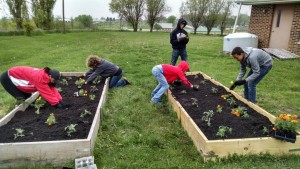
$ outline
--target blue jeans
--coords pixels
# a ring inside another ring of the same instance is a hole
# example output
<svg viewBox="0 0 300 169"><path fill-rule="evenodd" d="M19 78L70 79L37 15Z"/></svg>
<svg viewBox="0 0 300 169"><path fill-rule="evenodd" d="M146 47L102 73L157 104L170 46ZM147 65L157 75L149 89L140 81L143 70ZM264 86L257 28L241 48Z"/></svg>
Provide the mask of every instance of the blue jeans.
<svg viewBox="0 0 300 169"><path fill-rule="evenodd" d="M179 55L181 56L181 60L187 61L188 57L187 55L186 48L180 50L178 49L173 49L171 62L172 63L170 64L175 66L178 59Z"/></svg>
<svg viewBox="0 0 300 169"><path fill-rule="evenodd" d="M122 87L126 85L126 82L124 80L120 80L122 77L124 73L123 70L120 75L116 76L112 76L109 83L109 88L118 87Z"/></svg>
<svg viewBox="0 0 300 169"><path fill-rule="evenodd" d="M158 82L159 82L155 89L152 91L151 96L152 96L151 101L152 101L159 104L160 103L161 103L160 99L161 97L164 93L169 87L169 85L166 79L163 74L162 66L160 65L158 65L154 67L153 66L152 73L155 77Z"/></svg>
<svg viewBox="0 0 300 169"><path fill-rule="evenodd" d="M256 86L264 77L271 69L272 68L272 64L271 66L261 66L260 69L260 73L258 77L252 81L250 81L245 84L244 85L244 97L248 100L253 103L256 103ZM252 68L247 75L248 78L253 73Z"/></svg>

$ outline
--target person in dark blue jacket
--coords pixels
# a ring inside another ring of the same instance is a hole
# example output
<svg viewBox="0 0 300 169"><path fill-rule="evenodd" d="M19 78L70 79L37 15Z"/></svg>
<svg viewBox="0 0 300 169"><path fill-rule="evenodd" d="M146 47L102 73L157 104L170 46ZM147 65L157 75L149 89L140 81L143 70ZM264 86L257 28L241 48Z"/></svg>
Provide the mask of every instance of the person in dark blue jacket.
<svg viewBox="0 0 300 169"><path fill-rule="evenodd" d="M171 65L176 65L176 63L178 59L179 56L181 56L181 60L187 61L188 58L186 49L186 45L189 41L188 33L184 30L184 28L187 24L187 21L182 18L178 20L178 22L177 27L171 32L170 37L170 42L172 45L173 50L172 54Z"/></svg>
<svg viewBox="0 0 300 169"><path fill-rule="evenodd" d="M110 77L109 88L118 87L122 87L126 85L130 84L130 83L125 76L123 80L121 80L121 79L124 73L122 69L118 66L106 60L95 55L91 55L87 58L86 63L87 67L91 68L82 76L87 78L85 82L85 84L93 83L91 82L98 76L100 76L104 78Z"/></svg>

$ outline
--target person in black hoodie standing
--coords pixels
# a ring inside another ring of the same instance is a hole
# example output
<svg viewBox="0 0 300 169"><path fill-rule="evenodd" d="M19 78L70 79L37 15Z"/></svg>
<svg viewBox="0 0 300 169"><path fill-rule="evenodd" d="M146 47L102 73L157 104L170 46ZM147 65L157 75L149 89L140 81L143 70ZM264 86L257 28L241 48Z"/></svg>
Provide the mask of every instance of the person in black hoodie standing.
<svg viewBox="0 0 300 169"><path fill-rule="evenodd" d="M177 27L171 32L170 37L170 42L172 45L173 50L172 54L171 65L173 65L175 66L179 56L181 56L181 60L187 61L188 58L186 49L186 45L189 41L188 33L183 29L187 24L187 21L182 18L178 20Z"/></svg>

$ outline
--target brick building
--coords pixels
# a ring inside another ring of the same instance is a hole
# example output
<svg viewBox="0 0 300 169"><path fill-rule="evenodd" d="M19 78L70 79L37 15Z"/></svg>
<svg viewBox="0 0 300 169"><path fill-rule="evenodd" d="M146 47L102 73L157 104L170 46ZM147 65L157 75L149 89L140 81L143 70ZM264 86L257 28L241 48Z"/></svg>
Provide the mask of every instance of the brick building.
<svg viewBox="0 0 300 169"><path fill-rule="evenodd" d="M252 5L250 21L249 26L249 32L258 36L258 48L278 48L287 50L300 56L300 0L236 0L235 2L239 4L246 5Z"/></svg>

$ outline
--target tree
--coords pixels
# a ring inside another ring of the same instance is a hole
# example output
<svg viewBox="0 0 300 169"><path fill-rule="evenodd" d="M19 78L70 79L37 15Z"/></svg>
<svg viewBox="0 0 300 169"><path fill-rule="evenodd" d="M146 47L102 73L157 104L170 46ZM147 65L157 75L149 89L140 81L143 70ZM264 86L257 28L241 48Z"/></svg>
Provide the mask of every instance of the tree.
<svg viewBox="0 0 300 169"><path fill-rule="evenodd" d="M162 27L162 26L156 23L155 25L154 23L154 29L156 29L156 31L157 31L163 28Z"/></svg>
<svg viewBox="0 0 300 169"><path fill-rule="evenodd" d="M224 5L225 0L209 0L208 6L208 10L206 15L204 17L204 25L207 29L207 35L209 35L212 29L216 24L219 19L220 15L220 12Z"/></svg>
<svg viewBox="0 0 300 169"><path fill-rule="evenodd" d="M90 28L93 22L93 19L91 15L80 15L76 17L75 16L75 21L77 21L83 24L84 27L89 28Z"/></svg>
<svg viewBox="0 0 300 169"><path fill-rule="evenodd" d="M110 4L109 3L110 9L110 11L114 13L118 13L119 17L121 18L121 17L125 19L129 24L131 24L134 30L134 32L137 32L139 20L140 20L143 14L144 8L145 0L112 0Z"/></svg>
<svg viewBox="0 0 300 169"><path fill-rule="evenodd" d="M182 2L179 10L180 14L180 18L184 18L186 13L186 7L184 2Z"/></svg>
<svg viewBox="0 0 300 169"><path fill-rule="evenodd" d="M176 16L172 15L167 18L167 23L172 23L173 25L176 19Z"/></svg>
<svg viewBox="0 0 300 169"><path fill-rule="evenodd" d="M246 15L248 14L242 14L242 13L239 15L238 22L237 24L241 26L245 26L249 24L250 16Z"/></svg>
<svg viewBox="0 0 300 169"><path fill-rule="evenodd" d="M22 25L23 21L22 10L22 6L26 5L26 1L24 0L6 0L6 2L9 8L9 10L14 19L15 23L16 21L16 26L17 30L22 30L23 26Z"/></svg>
<svg viewBox="0 0 300 169"><path fill-rule="evenodd" d="M53 15L52 13L56 0L31 0L32 4L33 18L35 23L38 28L41 28L46 30L50 30L51 28L51 24L53 21Z"/></svg>
<svg viewBox="0 0 300 169"><path fill-rule="evenodd" d="M194 28L194 34L196 34L196 31L199 26L200 26L203 19L204 14L206 13L208 8L207 3L208 5L209 0L188 0L185 5L186 13L187 18L190 20L191 24Z"/></svg>
<svg viewBox="0 0 300 169"><path fill-rule="evenodd" d="M159 22L163 17L163 13L169 11L169 7L166 4L165 0L146 0L146 7L147 5L146 11L147 13L146 18L148 25L149 23L150 28L150 32L152 32L154 24L157 22Z"/></svg>
<svg viewBox="0 0 300 169"><path fill-rule="evenodd" d="M221 36L223 36L224 31L227 25L228 25L228 21L229 21L228 19L230 15L231 10L230 12L230 10L233 5L233 1L231 0L227 0L225 3L225 4L222 10L221 9L220 18L220 24Z"/></svg>

